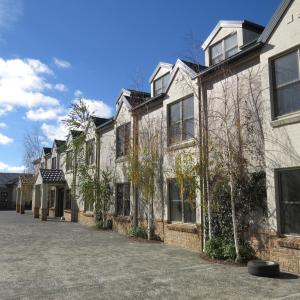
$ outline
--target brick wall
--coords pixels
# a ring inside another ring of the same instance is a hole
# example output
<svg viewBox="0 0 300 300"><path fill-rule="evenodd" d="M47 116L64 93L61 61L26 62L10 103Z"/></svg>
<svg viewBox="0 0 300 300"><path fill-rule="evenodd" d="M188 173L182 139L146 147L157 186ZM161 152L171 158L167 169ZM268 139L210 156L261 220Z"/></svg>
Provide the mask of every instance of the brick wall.
<svg viewBox="0 0 300 300"><path fill-rule="evenodd" d="M71 210L64 210L64 215L65 221L69 221L70 223L71 219Z"/></svg>
<svg viewBox="0 0 300 300"><path fill-rule="evenodd" d="M95 225L95 218L93 213L86 213L82 211L79 211L78 214L77 218L78 222L79 223L85 225Z"/></svg>

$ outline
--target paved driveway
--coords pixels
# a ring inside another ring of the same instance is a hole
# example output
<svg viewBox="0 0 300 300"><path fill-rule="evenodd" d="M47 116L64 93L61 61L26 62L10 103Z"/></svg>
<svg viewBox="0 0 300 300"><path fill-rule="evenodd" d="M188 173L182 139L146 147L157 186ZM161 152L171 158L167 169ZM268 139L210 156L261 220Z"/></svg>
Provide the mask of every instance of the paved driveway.
<svg viewBox="0 0 300 300"><path fill-rule="evenodd" d="M14 212L0 212L0 299L300 299L300 279L271 279L255 277L248 275L246 268L213 264L204 261L195 253L161 244L134 242L113 232L103 232L73 223L53 221L43 222L33 219L29 212L25 215L19 215Z"/></svg>

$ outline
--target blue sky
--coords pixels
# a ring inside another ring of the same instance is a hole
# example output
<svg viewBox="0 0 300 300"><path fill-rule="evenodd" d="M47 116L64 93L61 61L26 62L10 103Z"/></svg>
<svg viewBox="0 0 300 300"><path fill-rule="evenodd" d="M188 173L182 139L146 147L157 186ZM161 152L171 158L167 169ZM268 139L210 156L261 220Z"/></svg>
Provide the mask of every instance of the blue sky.
<svg viewBox="0 0 300 300"><path fill-rule="evenodd" d="M223 1L219 0L202 1L196 0L154 0L150 1L142 0L88 0L0 0L0 171L22 171L22 143L24 134L34 128L39 131L45 145L51 145L54 137L62 138L64 134L60 121L67 112L69 106L77 97L83 97L93 111L104 117L109 117L114 111L115 99L122 88L135 87L135 80L145 78L144 89L148 89L148 79L159 61L174 63L177 58L186 58L192 55L191 34L202 43L220 19L237 20L246 19L264 25L268 22L281 0L254 0L250 1L234 0Z"/></svg>

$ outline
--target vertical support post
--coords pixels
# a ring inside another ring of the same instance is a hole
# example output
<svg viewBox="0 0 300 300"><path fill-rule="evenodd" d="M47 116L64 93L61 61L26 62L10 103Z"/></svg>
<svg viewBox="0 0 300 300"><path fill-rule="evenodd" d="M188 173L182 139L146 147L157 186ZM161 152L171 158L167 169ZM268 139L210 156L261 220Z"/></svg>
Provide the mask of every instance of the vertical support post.
<svg viewBox="0 0 300 300"><path fill-rule="evenodd" d="M48 185L43 183L41 185L41 215L40 217L42 221L47 221L48 209Z"/></svg>
<svg viewBox="0 0 300 300"><path fill-rule="evenodd" d="M19 213L20 211L20 190L18 187L17 191L16 200L16 212Z"/></svg>
<svg viewBox="0 0 300 300"><path fill-rule="evenodd" d="M22 186L20 190L20 213L23 214L24 214L25 210L25 199L26 195L24 191L23 190L24 187Z"/></svg>

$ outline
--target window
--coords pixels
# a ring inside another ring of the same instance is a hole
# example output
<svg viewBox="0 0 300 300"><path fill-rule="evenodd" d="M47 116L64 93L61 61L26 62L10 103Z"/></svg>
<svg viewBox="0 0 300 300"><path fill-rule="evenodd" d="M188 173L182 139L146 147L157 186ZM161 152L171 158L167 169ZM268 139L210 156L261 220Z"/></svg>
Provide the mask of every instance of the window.
<svg viewBox="0 0 300 300"><path fill-rule="evenodd" d="M185 194L184 199L181 199L180 194L179 187L175 179L171 179L168 184L169 192L170 214L170 220L174 222L191 223L195 223L196 221L196 206L195 201L190 202L192 201L188 198L188 188L186 188L187 192Z"/></svg>
<svg viewBox="0 0 300 300"><path fill-rule="evenodd" d="M234 33L214 45L210 47L211 63L212 65L216 64L225 59L233 55L238 52L237 34L235 33Z"/></svg>
<svg viewBox="0 0 300 300"><path fill-rule="evenodd" d="M116 154L117 158L120 157L124 156L128 154L129 147L130 133L130 123L126 123L126 124L119 126L116 131Z"/></svg>
<svg viewBox="0 0 300 300"><path fill-rule="evenodd" d="M93 203L91 203L86 200L84 200L84 211L92 212L94 209Z"/></svg>
<svg viewBox="0 0 300 300"><path fill-rule="evenodd" d="M286 234L293 234L300 235L300 173L300 169L294 169L290 170L278 171L279 187L279 201L280 215L281 233Z"/></svg>
<svg viewBox="0 0 300 300"><path fill-rule="evenodd" d="M128 183L124 183L122 184L117 184L116 187L116 214L122 216L129 216L130 214L130 184Z"/></svg>
<svg viewBox="0 0 300 300"><path fill-rule="evenodd" d="M51 167L52 169L56 169L57 167L57 162L56 157L53 157L52 159L52 163Z"/></svg>
<svg viewBox="0 0 300 300"><path fill-rule="evenodd" d="M72 170L73 164L73 158L72 151L68 151L66 154L66 171L68 171Z"/></svg>
<svg viewBox="0 0 300 300"><path fill-rule="evenodd" d="M66 201L65 208L67 209L71 209L71 189L67 189L69 190L66 190Z"/></svg>
<svg viewBox="0 0 300 300"><path fill-rule="evenodd" d="M274 98L274 111L275 117L296 111L300 111L300 68L299 49L289 53L276 59L272 62L273 76Z"/></svg>
<svg viewBox="0 0 300 300"><path fill-rule="evenodd" d="M89 141L86 144L86 161L88 165L92 165L94 163L95 159L95 141L94 139Z"/></svg>
<svg viewBox="0 0 300 300"><path fill-rule="evenodd" d="M45 167L45 163L43 161L41 164L41 169L44 169Z"/></svg>
<svg viewBox="0 0 300 300"><path fill-rule="evenodd" d="M194 100L192 96L188 98L180 101L176 103L169 106L169 142L170 144L190 139L194 136Z"/></svg>
<svg viewBox="0 0 300 300"><path fill-rule="evenodd" d="M156 96L160 94L165 92L168 84L169 82L170 77L170 73L168 73L159 78L154 81L154 96Z"/></svg>
<svg viewBox="0 0 300 300"><path fill-rule="evenodd" d="M49 203L48 207L51 208L55 207L55 197L56 195L55 190L50 190L49 199Z"/></svg>

